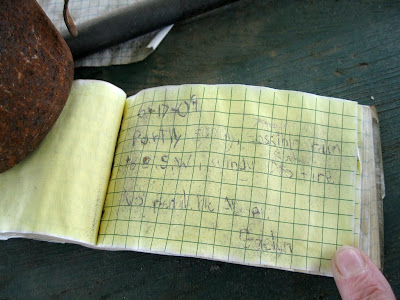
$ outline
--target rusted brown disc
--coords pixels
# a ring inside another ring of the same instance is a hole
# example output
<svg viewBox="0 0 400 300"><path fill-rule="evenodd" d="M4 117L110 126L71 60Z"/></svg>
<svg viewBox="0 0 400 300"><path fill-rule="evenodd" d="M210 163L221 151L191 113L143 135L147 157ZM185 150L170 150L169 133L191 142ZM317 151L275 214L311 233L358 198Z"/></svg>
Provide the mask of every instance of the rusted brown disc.
<svg viewBox="0 0 400 300"><path fill-rule="evenodd" d="M2 0L0 4L0 172L7 170L16 164L37 147L55 123L67 100L72 83L74 67L71 53L66 43L35 0Z"/></svg>

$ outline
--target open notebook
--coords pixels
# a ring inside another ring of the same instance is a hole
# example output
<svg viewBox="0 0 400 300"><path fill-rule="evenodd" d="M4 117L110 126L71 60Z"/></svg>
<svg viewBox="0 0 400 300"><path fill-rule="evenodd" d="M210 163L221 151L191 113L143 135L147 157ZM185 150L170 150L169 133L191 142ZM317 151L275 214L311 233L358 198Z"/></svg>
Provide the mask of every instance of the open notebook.
<svg viewBox="0 0 400 300"><path fill-rule="evenodd" d="M75 243L104 250L129 250L172 255L189 256L256 266L262 266L331 276L331 256L340 245L356 245L368 253L377 265L381 266L382 225L381 208L383 186L376 115L373 109L345 100L323 97L305 93L242 85L194 85L168 86L146 89L127 99L125 92L109 83L92 80L74 81L69 99L60 117L47 137L27 159L0 175L0 238L23 237L50 241Z"/></svg>

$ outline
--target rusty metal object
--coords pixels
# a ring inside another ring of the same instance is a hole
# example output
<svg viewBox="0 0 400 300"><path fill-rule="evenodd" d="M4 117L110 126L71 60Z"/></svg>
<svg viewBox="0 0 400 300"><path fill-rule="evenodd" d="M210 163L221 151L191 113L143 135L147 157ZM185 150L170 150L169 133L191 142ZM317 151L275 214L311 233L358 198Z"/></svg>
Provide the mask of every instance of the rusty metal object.
<svg viewBox="0 0 400 300"><path fill-rule="evenodd" d="M0 12L0 172L7 170L16 164L37 147L55 123L67 100L72 83L74 67L71 52L61 36L35 0L2 0Z"/></svg>
<svg viewBox="0 0 400 300"><path fill-rule="evenodd" d="M68 7L69 0L65 0L64 3L63 11L63 15L64 21L70 34L74 37L78 36L78 32L71 16L69 12Z"/></svg>

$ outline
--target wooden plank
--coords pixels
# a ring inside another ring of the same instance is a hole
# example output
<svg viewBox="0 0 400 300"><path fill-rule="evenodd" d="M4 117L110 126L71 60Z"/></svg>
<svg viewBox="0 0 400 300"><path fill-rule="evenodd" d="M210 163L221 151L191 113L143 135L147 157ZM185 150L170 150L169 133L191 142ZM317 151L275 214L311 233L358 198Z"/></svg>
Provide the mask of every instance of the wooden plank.
<svg viewBox="0 0 400 300"><path fill-rule="evenodd" d="M379 113L386 187L386 197L384 203L385 231L385 258L384 273L391 283L396 295L400 296L399 236L400 228L398 200L400 196L400 78L400 5L399 1L373 1L351 2L327 0L321 1L254 1L247 0L176 25L157 50L143 62L131 65L102 68L81 68L76 71L76 78L95 78L110 81L132 94L144 88L169 84L196 83L240 83L298 90L359 101L363 104L376 105ZM197 259L172 257L129 252L109 252L92 250L73 245L62 245L26 240L12 240L0 243L0 298L19 298L28 295L32 298L52 297L85 298L89 297L186 298L210 297L261 298L338 298L339 294L332 278L221 263Z"/></svg>

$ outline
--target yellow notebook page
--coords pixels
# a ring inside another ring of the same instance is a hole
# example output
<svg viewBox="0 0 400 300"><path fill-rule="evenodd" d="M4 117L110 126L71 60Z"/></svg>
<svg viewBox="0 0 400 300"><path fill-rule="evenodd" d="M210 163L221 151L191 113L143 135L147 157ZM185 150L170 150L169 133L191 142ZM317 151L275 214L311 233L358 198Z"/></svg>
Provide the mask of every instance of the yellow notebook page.
<svg viewBox="0 0 400 300"><path fill-rule="evenodd" d="M335 250L342 244L353 244L357 135L357 103L296 92L238 85L185 85L154 88L142 91L127 100L99 233L98 247L198 257L258 266L264 266L330 275L330 260Z"/></svg>
<svg viewBox="0 0 400 300"><path fill-rule="evenodd" d="M23 236L55 240L67 240L80 243L95 244L97 239L98 229L102 208L110 173L115 146L126 96L123 91L108 83L96 81L75 81L68 100L58 120L50 132L36 150L18 165L0 175L0 205L1 209L0 228L0 236L4 238L16 236Z"/></svg>

